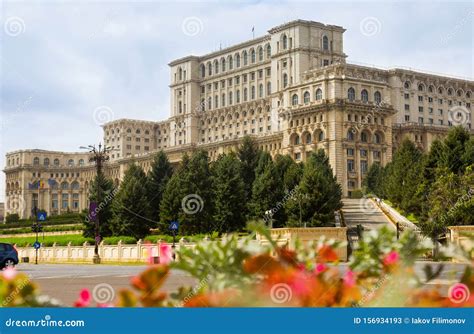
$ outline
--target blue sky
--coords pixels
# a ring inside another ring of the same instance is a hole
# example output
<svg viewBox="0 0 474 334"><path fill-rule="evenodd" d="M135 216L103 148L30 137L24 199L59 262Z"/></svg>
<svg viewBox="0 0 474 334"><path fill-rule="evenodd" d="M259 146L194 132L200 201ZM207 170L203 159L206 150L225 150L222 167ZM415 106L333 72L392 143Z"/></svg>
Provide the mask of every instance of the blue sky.
<svg viewBox="0 0 474 334"><path fill-rule="evenodd" d="M7 151L30 148L76 151L79 146L96 142L102 138L100 124L104 121L123 117L151 120L167 119L169 112L169 73L167 64L172 60L191 54L201 55L251 38L253 25L256 37L263 35L272 27L297 18L344 26L347 30L344 35L344 48L349 61L391 67L402 66L434 72L473 78L472 50L474 7L470 2L414 2L272 1L193 2L139 1L66 1L41 1L41 5L34 2L2 1L0 9L0 166L5 166L4 156ZM4 173L0 174L0 202L4 200Z"/></svg>

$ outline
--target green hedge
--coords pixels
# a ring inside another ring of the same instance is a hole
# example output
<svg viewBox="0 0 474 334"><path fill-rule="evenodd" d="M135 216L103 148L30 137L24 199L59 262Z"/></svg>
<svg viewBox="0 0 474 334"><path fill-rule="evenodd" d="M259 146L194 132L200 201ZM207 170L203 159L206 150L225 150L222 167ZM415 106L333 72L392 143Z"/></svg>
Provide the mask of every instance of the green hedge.
<svg viewBox="0 0 474 334"><path fill-rule="evenodd" d="M51 226L47 226L43 228L44 233L45 232L51 232L72 231L76 231L83 230L83 226L81 225L59 225L57 226L53 225ZM31 226L30 227L26 227L10 229L0 229L0 235L14 234L33 233Z"/></svg>
<svg viewBox="0 0 474 334"><path fill-rule="evenodd" d="M43 227L44 226L64 225L69 224L83 224L85 216L82 214L74 213L65 214L54 216L49 216L46 221L42 222ZM29 227L36 221L29 219L24 219L14 223L10 223L0 224L0 230L5 229L17 228L24 227Z"/></svg>

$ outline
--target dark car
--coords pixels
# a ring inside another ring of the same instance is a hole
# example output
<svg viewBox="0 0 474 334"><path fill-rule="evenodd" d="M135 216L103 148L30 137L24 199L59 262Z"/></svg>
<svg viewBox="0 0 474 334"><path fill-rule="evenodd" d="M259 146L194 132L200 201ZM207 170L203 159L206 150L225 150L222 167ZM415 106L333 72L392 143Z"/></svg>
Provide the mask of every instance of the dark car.
<svg viewBox="0 0 474 334"><path fill-rule="evenodd" d="M13 246L13 245L6 243L0 243L0 266L2 269L8 267L12 267L19 263L18 257L18 253L17 251Z"/></svg>

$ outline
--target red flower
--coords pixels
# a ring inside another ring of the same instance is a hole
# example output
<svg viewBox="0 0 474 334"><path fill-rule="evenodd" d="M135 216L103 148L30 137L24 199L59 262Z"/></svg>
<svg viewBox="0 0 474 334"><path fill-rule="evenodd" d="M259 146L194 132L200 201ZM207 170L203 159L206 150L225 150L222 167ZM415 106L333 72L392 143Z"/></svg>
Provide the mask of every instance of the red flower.
<svg viewBox="0 0 474 334"><path fill-rule="evenodd" d="M344 284L349 288L355 286L356 282L356 275L353 271L349 270L344 274L343 280Z"/></svg>
<svg viewBox="0 0 474 334"><path fill-rule="evenodd" d="M327 266L323 263L317 263L315 269L314 268L314 273L317 275L323 272L327 269Z"/></svg>
<svg viewBox="0 0 474 334"><path fill-rule="evenodd" d="M384 265L389 266L394 264L398 262L399 258L399 253L396 251L391 251L384 257L383 261Z"/></svg>
<svg viewBox="0 0 474 334"><path fill-rule="evenodd" d="M86 307L89 305L91 297L88 289L82 289L79 296L79 299L75 301L74 306L79 307Z"/></svg>
<svg viewBox="0 0 474 334"><path fill-rule="evenodd" d="M169 264L172 260L172 251L171 247L167 244L161 244L160 247L160 264Z"/></svg>

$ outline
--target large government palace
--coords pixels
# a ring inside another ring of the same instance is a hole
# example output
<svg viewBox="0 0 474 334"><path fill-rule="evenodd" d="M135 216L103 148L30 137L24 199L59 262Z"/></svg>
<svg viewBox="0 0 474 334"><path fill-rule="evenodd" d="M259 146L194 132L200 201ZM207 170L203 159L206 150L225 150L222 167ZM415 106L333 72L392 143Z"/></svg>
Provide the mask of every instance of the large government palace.
<svg viewBox="0 0 474 334"><path fill-rule="evenodd" d="M343 45L344 28L312 21L297 20L270 29L267 35L201 56L189 56L169 62L171 106L170 117L163 121L144 121L129 119L114 120L103 125L105 145L114 149L104 171L118 186L128 164L133 159L148 172L155 151L164 150L174 164L178 162L184 153L197 148L207 150L211 159L235 149L246 135L253 137L262 149L272 154L288 154L298 161L304 161L312 150L324 149L346 196L360 188L364 176L371 164L378 162L384 165L391 160L393 152L404 137L408 137L422 149L427 150L433 140L443 136L451 126L462 125L471 130L471 106L474 81L399 68L385 69L363 66L347 63ZM71 153L30 149L6 153L6 212L28 217L35 205L51 214L79 211L88 207L88 189L95 175L95 168L87 153Z"/></svg>

